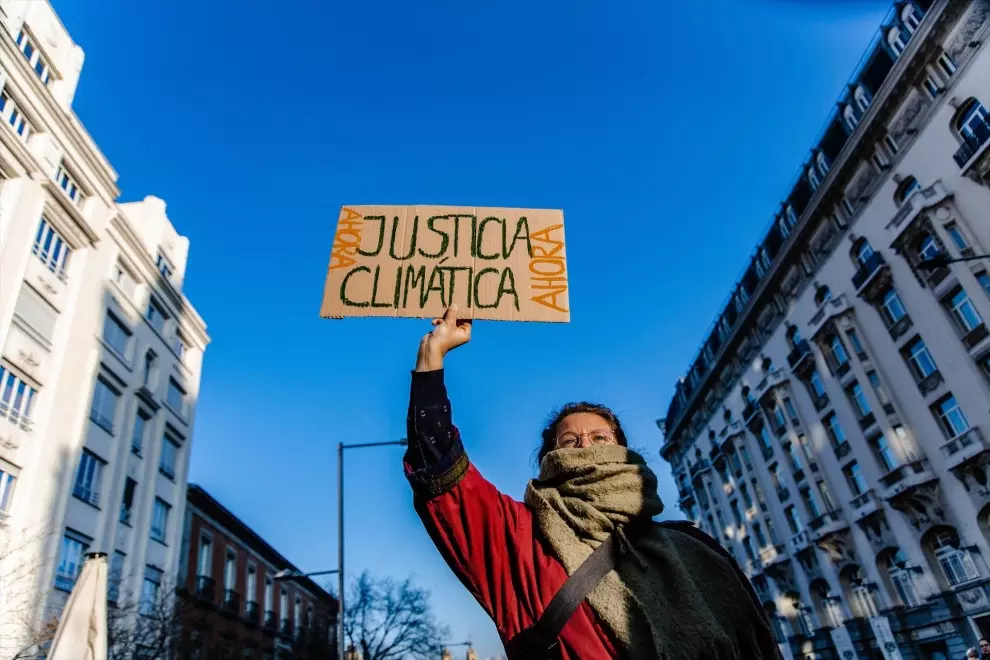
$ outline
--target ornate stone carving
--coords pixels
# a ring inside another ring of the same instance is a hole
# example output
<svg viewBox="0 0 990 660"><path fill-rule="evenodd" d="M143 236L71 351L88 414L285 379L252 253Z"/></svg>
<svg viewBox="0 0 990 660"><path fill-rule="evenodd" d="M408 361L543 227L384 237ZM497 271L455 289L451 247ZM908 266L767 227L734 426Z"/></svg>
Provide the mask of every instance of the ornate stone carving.
<svg viewBox="0 0 990 660"><path fill-rule="evenodd" d="M974 36L986 21L990 13L990 4L986 0L982 0L976 3L972 11L965 21L963 25L946 49L957 61L963 57L963 53L969 48Z"/></svg>
<svg viewBox="0 0 990 660"><path fill-rule="evenodd" d="M905 102L899 115L891 127L890 132L896 141L900 141L912 126L915 119L922 113L926 106L926 101L919 93L913 92L910 98Z"/></svg>
<svg viewBox="0 0 990 660"><path fill-rule="evenodd" d="M35 368L40 366L40 361L35 357L34 353L21 349L18 352L19 356L24 363L26 365L31 368Z"/></svg>
<svg viewBox="0 0 990 660"><path fill-rule="evenodd" d="M924 532L934 525L947 523L945 508L941 500L941 490L938 482L936 481L907 490L902 494L890 500L891 505L906 516L913 527L920 532Z"/></svg>
<svg viewBox="0 0 990 660"><path fill-rule="evenodd" d="M879 552L885 548L898 545L896 540L890 530L889 525L882 510L878 510L873 513L866 516L862 520L857 521L857 525L863 530L874 552Z"/></svg>
<svg viewBox="0 0 990 660"><path fill-rule="evenodd" d="M856 563L855 551L849 529L845 528L831 533L817 540L817 545L828 554L830 561L841 569L841 567L849 563Z"/></svg>

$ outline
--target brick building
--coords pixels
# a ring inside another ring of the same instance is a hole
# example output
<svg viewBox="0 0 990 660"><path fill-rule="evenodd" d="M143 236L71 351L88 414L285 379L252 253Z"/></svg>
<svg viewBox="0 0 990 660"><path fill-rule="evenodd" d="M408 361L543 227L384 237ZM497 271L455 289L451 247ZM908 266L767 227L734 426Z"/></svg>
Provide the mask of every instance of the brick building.
<svg viewBox="0 0 990 660"><path fill-rule="evenodd" d="M180 656L192 660L236 659L241 660L336 659L336 632L337 600L310 578L280 578L280 574L299 574L295 567L247 525L199 486L188 486L179 580L183 627Z"/></svg>

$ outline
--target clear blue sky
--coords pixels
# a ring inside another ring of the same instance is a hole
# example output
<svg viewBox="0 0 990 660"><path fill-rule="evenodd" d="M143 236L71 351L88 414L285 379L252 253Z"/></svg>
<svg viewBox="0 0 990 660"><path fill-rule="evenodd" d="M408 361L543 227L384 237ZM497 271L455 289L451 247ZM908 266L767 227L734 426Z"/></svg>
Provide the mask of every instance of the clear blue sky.
<svg viewBox="0 0 990 660"><path fill-rule="evenodd" d="M328 569L336 564L336 442L395 440L403 435L409 375L424 322L404 320L320 320L318 310L334 224L341 203L422 203L564 208L566 218L573 322L568 325L478 323L473 343L448 359L448 384L470 456L495 484L518 498L534 471L532 457L541 423L552 406L574 398L600 400L618 409L635 445L645 450L661 476L661 492L672 516L679 516L672 479L657 455L661 437L655 425L713 316L789 185L837 96L889 4L885 2L593 2L582 0L290 2L235 0L153 2L56 0L56 9L87 54L75 109L118 171L125 200L160 195L177 229L192 240L186 292L207 322L213 342L207 351L190 474L304 570ZM445 566L413 514L396 447L350 453L347 465L349 571L415 577L433 591L436 612L460 640L472 635L483 657L501 652L494 629Z"/></svg>

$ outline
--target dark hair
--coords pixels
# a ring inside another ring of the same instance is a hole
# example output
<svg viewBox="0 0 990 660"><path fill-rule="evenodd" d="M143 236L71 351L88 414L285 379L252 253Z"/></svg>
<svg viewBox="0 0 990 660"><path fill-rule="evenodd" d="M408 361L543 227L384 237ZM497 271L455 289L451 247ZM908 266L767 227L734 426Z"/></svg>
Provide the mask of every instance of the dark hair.
<svg viewBox="0 0 990 660"><path fill-rule="evenodd" d="M542 441L537 456L538 466L546 455L556 448L556 429L560 422L570 415L578 413L589 413L597 415L605 419L611 429L615 434L618 445L627 446L627 439L618 418L614 412L604 405L586 402L571 402L553 411L541 434Z"/></svg>

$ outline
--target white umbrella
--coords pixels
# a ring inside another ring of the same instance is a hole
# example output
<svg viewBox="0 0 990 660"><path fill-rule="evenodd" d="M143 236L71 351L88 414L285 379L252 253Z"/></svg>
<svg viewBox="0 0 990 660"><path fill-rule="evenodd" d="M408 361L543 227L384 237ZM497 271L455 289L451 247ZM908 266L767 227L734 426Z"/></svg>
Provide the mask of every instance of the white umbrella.
<svg viewBox="0 0 990 660"><path fill-rule="evenodd" d="M48 660L107 660L107 555L103 553L93 553L88 555L64 609L48 656Z"/></svg>

